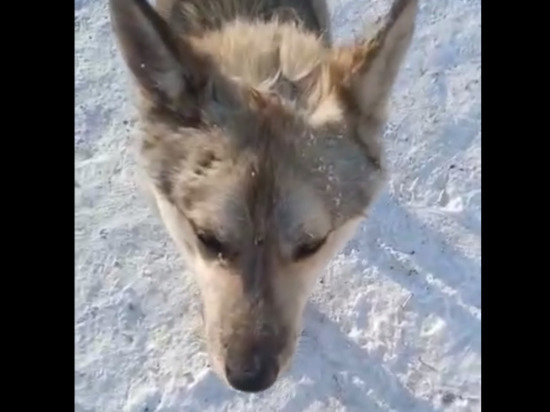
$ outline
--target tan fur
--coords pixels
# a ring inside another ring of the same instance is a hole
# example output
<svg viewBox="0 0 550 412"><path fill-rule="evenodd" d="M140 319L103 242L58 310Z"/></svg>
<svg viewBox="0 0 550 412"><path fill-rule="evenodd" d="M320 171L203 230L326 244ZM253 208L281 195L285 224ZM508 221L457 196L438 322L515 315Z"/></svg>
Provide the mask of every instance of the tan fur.
<svg viewBox="0 0 550 412"><path fill-rule="evenodd" d="M384 183L386 174L380 138L391 90L413 32L417 0L395 0L385 25L371 38L350 46L332 47L326 2L319 0L160 0L157 6L158 14L143 0L110 0L113 25L124 59L135 79L139 92L138 106L142 123L142 146L140 160L161 219L195 274L203 300L206 340L216 370L231 386L244 391L261 391L272 385L291 361L300 332L304 307L317 276L353 234Z"/></svg>

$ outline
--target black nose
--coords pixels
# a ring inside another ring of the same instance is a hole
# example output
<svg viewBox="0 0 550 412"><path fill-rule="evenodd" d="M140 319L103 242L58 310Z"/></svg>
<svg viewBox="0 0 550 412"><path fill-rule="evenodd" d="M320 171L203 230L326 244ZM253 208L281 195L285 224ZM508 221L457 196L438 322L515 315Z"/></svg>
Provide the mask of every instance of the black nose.
<svg viewBox="0 0 550 412"><path fill-rule="evenodd" d="M278 374L278 367L276 359L274 357L263 355L259 353L252 353L246 356L235 358L228 357L226 364L226 376L229 383L232 387L240 391L249 392L259 392L267 389L274 384Z"/></svg>

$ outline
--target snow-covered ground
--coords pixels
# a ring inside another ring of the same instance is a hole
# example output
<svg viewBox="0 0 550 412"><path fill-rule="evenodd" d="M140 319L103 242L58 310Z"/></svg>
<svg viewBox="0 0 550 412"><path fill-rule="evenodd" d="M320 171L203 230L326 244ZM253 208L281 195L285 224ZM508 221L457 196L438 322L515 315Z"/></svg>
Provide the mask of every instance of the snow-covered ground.
<svg viewBox="0 0 550 412"><path fill-rule="evenodd" d="M226 388L209 369L197 318L197 291L170 239L139 193L133 179L133 161L129 135L135 119L128 92L126 74L114 45L105 0L75 0L75 152L75 223L75 411L138 411L142 412L211 411L481 411L481 226L480 31L481 0L422 0L415 38L394 94L392 117L386 133L387 152L393 173L391 181L369 219L343 253L337 257L319 281L306 316L306 327L293 366L271 390L259 395L243 395ZM335 40L345 40L359 34L364 23L386 11L390 0L331 0Z"/></svg>

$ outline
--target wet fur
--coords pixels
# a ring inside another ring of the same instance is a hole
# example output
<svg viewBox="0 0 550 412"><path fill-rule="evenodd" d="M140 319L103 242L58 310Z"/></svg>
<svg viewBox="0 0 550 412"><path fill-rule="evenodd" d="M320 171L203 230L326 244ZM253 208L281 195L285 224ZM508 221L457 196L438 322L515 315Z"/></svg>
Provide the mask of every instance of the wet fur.
<svg viewBox="0 0 550 412"><path fill-rule="evenodd" d="M300 332L303 309L316 277L353 234L386 179L380 134L386 120L386 108L397 73L412 36L418 1L396 0L380 30L371 38L352 45L336 47L332 45L326 3L320 0L159 0L156 13L142 0L110 0L113 25L122 54L136 81L138 106L143 130L140 160L163 222L196 275L203 299L207 342L214 366L223 379L227 362L244 365L255 353L277 357L277 377L289 365ZM323 245L314 253L298 260L297 255L315 241ZM203 243L204 236L223 246L217 254Z"/></svg>

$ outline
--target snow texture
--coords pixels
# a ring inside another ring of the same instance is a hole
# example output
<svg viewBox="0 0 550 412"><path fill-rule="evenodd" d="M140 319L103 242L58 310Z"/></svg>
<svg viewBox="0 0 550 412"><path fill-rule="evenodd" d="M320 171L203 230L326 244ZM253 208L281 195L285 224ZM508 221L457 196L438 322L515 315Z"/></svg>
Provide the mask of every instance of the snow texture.
<svg viewBox="0 0 550 412"><path fill-rule="evenodd" d="M292 367L273 388L259 395L244 395L227 388L212 372L200 337L197 290L168 235L135 185L131 133L136 117L129 99L128 77L114 44L105 0L75 0L75 253L75 412L126 411L138 412L219 411L408 411L481 411L481 130L480 126L481 0L422 0L416 34L393 96L391 118L385 134L386 150L392 172L391 181L355 237L320 278L306 314L305 329ZM335 41L349 40L360 34L365 24L388 10L390 0L330 0Z"/></svg>

